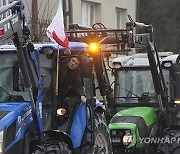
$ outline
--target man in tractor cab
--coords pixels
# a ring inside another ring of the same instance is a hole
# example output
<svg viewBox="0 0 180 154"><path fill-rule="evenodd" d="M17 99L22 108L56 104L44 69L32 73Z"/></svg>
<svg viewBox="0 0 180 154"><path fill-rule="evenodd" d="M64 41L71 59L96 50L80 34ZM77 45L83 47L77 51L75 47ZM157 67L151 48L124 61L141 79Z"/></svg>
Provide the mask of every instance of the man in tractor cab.
<svg viewBox="0 0 180 154"><path fill-rule="evenodd" d="M78 56L73 55L69 49L66 49L65 51L61 53L60 67L59 76L59 100L58 102L60 103L67 97L79 96L80 99L83 104L86 104L86 100L85 93L82 80L80 68L80 60Z"/></svg>

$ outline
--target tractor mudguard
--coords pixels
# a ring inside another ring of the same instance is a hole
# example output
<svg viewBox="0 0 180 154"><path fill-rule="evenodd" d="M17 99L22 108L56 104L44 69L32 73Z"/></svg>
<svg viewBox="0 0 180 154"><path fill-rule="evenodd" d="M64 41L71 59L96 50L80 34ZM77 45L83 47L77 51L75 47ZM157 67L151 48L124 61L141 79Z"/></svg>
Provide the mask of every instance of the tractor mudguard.
<svg viewBox="0 0 180 154"><path fill-rule="evenodd" d="M80 146L82 141L83 136L86 126L86 108L84 104L80 103L80 105L79 105L73 118L73 120L70 131L70 137L72 141L74 149L75 148L76 148Z"/></svg>
<svg viewBox="0 0 180 154"><path fill-rule="evenodd" d="M35 148L34 148L32 153L37 154L53 153L66 154L70 154L74 153L73 148L73 146L70 138L68 134L64 132L57 130L48 130L43 132L43 136L41 136L41 139L39 144L38 145L36 144Z"/></svg>
<svg viewBox="0 0 180 154"><path fill-rule="evenodd" d="M63 141L68 144L69 147L72 151L73 149L73 144L70 137L67 133L57 130L49 130L42 132L47 135L49 138L61 141Z"/></svg>
<svg viewBox="0 0 180 154"><path fill-rule="evenodd" d="M76 148L80 146L82 142L83 136L85 131L86 125L86 120L87 122L86 115L86 108L84 104L80 103L80 105L79 105L73 118L73 120L70 131L70 135L74 148ZM101 104L98 100L96 100L95 109L98 113L103 113L103 109L104 110ZM88 116L89 118L89 113Z"/></svg>

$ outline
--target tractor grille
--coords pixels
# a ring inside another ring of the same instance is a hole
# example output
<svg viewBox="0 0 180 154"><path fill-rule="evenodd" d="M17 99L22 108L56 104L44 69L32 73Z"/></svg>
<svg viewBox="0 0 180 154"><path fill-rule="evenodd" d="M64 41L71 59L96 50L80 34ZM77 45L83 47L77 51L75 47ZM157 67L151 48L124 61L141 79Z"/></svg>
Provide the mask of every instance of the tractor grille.
<svg viewBox="0 0 180 154"><path fill-rule="evenodd" d="M111 137L113 146L118 146L118 148L120 148L124 147L123 142L123 137L126 133L127 130L111 130L110 134L111 132Z"/></svg>
<svg viewBox="0 0 180 154"><path fill-rule="evenodd" d="M139 116L119 116L117 117L113 117L110 123L133 123L137 125L139 132L141 137L146 137L147 135L147 126L143 118Z"/></svg>

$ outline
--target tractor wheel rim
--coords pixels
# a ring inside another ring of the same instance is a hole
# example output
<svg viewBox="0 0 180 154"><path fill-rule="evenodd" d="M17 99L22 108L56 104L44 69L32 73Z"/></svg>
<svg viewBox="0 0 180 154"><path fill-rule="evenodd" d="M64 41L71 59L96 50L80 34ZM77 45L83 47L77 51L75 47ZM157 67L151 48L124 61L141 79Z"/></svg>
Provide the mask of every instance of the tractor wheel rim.
<svg viewBox="0 0 180 154"><path fill-rule="evenodd" d="M101 154L109 154L108 148L108 144L106 139L104 135L100 133L96 136L95 141L94 147L100 148L105 150L101 150L101 151L105 151L106 152L101 152Z"/></svg>

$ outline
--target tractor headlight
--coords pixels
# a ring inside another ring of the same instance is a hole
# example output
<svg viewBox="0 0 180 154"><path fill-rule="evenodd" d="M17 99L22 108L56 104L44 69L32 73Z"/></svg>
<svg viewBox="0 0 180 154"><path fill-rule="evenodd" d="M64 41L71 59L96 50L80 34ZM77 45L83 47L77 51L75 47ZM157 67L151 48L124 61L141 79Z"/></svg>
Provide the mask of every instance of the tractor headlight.
<svg viewBox="0 0 180 154"><path fill-rule="evenodd" d="M180 98L175 98L174 103L176 104L180 104Z"/></svg>
<svg viewBox="0 0 180 154"><path fill-rule="evenodd" d="M130 148L134 146L136 143L136 138L135 134L129 133L128 133L124 135L123 138L123 143L126 148Z"/></svg>
<svg viewBox="0 0 180 154"><path fill-rule="evenodd" d="M62 116L65 115L66 115L66 109L62 108L60 108L57 110L57 114Z"/></svg>
<svg viewBox="0 0 180 154"><path fill-rule="evenodd" d="M133 135L131 134L127 134L123 136L123 142L124 144L128 144L132 142L133 140Z"/></svg>
<svg viewBox="0 0 180 154"><path fill-rule="evenodd" d="M1 131L0 134L0 154L3 152L3 139L4 131Z"/></svg>
<svg viewBox="0 0 180 154"><path fill-rule="evenodd" d="M121 141L121 139L117 137L116 138L112 138L112 143L120 143Z"/></svg>

